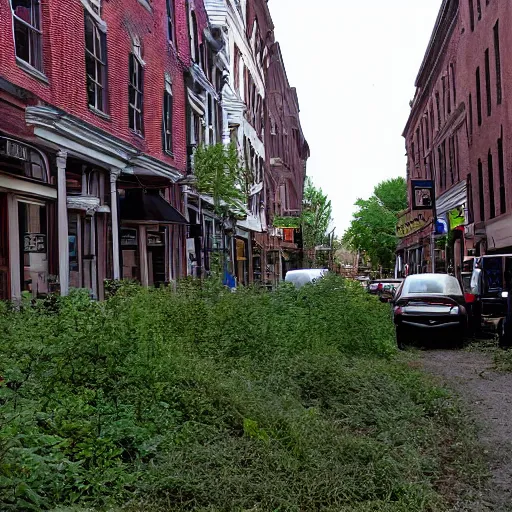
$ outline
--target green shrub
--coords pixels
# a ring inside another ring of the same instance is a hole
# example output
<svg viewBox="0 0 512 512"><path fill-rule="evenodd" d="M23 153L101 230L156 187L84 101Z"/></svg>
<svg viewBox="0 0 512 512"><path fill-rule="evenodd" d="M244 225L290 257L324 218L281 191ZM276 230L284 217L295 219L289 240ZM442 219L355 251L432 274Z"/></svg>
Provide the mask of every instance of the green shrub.
<svg viewBox="0 0 512 512"><path fill-rule="evenodd" d="M447 467L454 463L467 445L456 425L461 415L446 395L396 359L389 309L348 281L333 277L299 290L285 285L273 294L254 289L226 290L213 281L180 283L176 289L145 290L131 284L114 287L110 299L100 304L79 291L54 303L24 303L18 312L1 305L0 384L0 510L51 510L57 507L88 507L92 509L241 511L388 510L399 511L442 510L445 505L437 487Z"/></svg>

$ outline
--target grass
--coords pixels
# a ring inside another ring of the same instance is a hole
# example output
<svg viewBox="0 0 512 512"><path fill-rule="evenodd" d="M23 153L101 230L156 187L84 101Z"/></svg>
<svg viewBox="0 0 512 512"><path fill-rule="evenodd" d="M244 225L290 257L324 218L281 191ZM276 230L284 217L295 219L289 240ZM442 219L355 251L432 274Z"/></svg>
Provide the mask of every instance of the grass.
<svg viewBox="0 0 512 512"><path fill-rule="evenodd" d="M4 308L0 313L0 332L4 333L0 350L0 510L209 511L385 511L402 512L450 510L461 491L456 482L475 482L481 473L480 459L463 411L449 393L435 386L395 350L389 308L350 283L334 277L298 291L286 286L274 293L246 289L232 294L213 282L180 284L176 293L169 290L145 290L127 284L105 303L90 302L81 292L48 304L24 305L20 312Z"/></svg>

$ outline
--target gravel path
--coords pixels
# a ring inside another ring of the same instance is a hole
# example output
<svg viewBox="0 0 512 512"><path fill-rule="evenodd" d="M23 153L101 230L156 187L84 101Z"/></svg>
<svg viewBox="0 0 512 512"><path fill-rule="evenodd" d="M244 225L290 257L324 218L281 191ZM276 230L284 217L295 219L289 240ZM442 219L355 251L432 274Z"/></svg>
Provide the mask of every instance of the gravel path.
<svg viewBox="0 0 512 512"><path fill-rule="evenodd" d="M424 370L438 377L447 387L455 390L468 405L475 417L479 430L479 438L488 454L491 471L491 478L482 501L468 508L464 506L456 510L512 512L512 373L501 373L494 370L492 354L463 351L428 351L422 353L421 360Z"/></svg>

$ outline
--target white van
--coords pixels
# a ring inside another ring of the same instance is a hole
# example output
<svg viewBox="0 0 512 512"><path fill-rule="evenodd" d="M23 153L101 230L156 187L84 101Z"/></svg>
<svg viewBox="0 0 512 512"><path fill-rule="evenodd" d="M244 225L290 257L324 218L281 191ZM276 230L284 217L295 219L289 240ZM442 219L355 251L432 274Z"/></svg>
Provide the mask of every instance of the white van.
<svg viewBox="0 0 512 512"><path fill-rule="evenodd" d="M315 283L319 279L323 277L329 272L328 269L303 269L299 270L288 271L286 274L285 281L295 285L295 287L300 288L309 283Z"/></svg>

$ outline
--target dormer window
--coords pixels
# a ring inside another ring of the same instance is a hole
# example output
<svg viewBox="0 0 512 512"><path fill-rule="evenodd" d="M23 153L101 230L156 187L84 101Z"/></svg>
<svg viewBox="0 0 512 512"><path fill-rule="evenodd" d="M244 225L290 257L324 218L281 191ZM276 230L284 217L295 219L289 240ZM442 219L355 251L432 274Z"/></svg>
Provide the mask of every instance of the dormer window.
<svg viewBox="0 0 512 512"><path fill-rule="evenodd" d="M42 47L42 36L41 23L40 0L11 0L13 16L16 57L20 59L39 71L43 72Z"/></svg>

